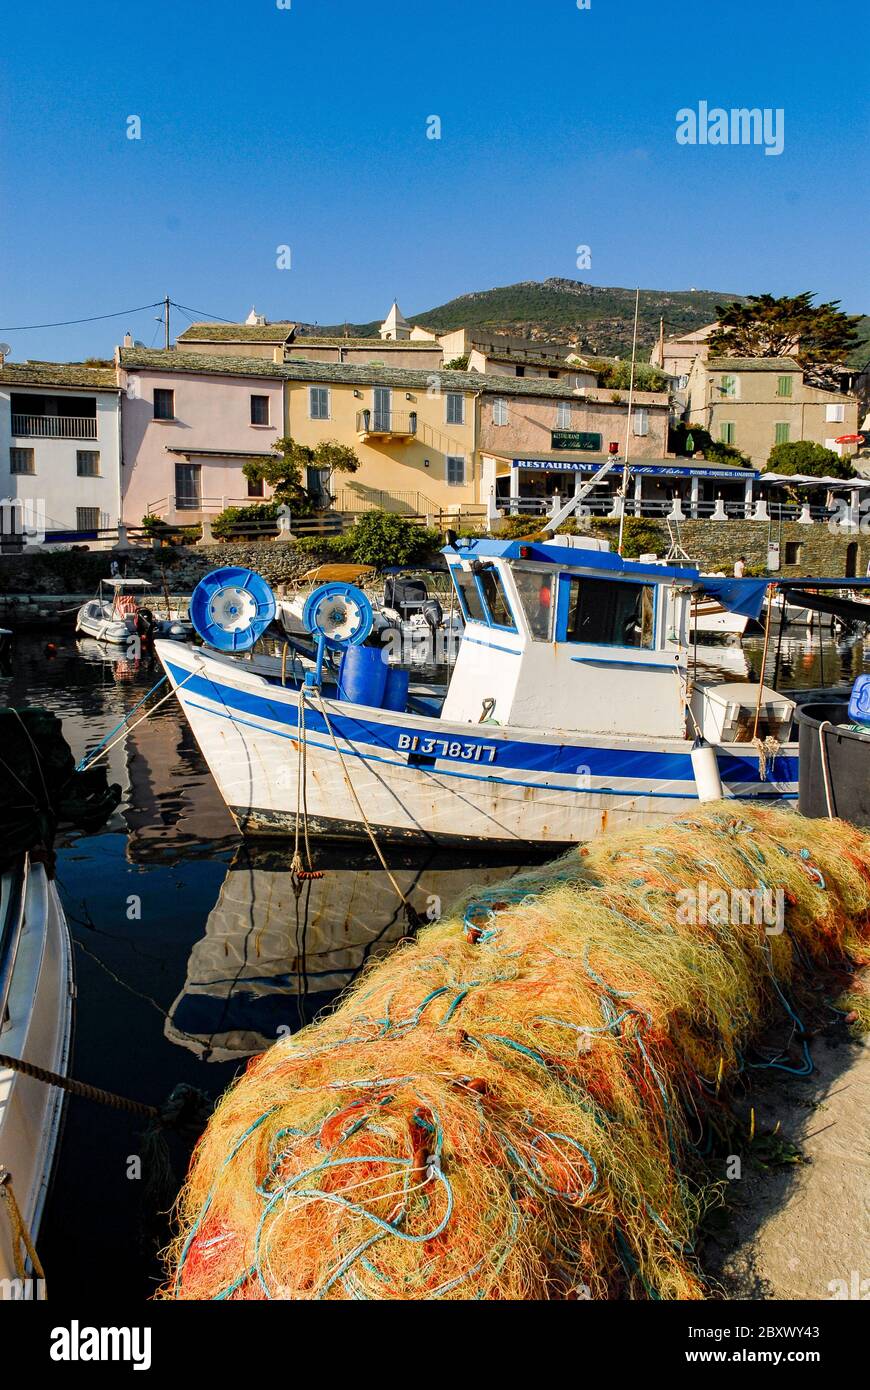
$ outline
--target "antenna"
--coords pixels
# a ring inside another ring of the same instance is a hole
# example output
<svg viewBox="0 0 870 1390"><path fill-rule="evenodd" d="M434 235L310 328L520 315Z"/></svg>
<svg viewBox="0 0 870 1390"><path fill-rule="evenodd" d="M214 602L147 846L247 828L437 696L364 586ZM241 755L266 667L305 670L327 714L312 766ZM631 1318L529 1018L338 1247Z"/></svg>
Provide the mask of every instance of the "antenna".
<svg viewBox="0 0 870 1390"><path fill-rule="evenodd" d="M12 348L8 343L2 342L0 345L0 358L6 358L12 354Z"/></svg>

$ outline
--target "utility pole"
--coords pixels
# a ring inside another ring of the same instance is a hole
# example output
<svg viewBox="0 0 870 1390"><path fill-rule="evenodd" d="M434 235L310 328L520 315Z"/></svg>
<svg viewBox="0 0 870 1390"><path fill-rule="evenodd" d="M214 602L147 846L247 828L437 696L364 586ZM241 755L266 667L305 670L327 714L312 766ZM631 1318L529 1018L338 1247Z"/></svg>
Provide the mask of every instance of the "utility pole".
<svg viewBox="0 0 870 1390"><path fill-rule="evenodd" d="M167 351L170 346L170 299L168 295L164 298L164 346Z"/></svg>

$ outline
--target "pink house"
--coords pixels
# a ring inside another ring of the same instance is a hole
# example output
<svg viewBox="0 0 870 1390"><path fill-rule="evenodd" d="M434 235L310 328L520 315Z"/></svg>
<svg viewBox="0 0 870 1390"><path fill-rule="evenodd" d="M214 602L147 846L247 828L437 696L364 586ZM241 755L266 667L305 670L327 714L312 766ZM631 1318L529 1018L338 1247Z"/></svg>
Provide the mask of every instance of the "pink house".
<svg viewBox="0 0 870 1390"><path fill-rule="evenodd" d="M250 484L241 470L248 459L272 456L271 443L285 434L283 381L274 364L261 359L215 358L172 351L120 348L115 352L122 392L122 513L125 524L140 525L145 514L155 514L174 524L199 521L232 505L243 505L270 495L268 487Z"/></svg>

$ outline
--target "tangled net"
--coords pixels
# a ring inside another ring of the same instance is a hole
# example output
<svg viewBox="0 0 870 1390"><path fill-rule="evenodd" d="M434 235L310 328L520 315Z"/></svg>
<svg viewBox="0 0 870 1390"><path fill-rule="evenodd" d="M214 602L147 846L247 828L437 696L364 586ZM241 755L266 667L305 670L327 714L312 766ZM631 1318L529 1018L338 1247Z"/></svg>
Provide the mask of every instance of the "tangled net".
<svg viewBox="0 0 870 1390"><path fill-rule="evenodd" d="M453 917L426 928L368 971L330 1015L261 1055L224 1096L199 1144L179 1203L179 1234L170 1248L164 1297L191 1299L530 1299L580 1297L691 1299L705 1296L691 1253L705 1192L688 1174L728 1078L752 1064L802 1072L811 1066L796 1012L818 969L862 965L870 939L870 837L841 822L806 821L794 813L717 805L651 833L647 828L603 837L549 865L462 901ZM746 1057L750 1041L779 1019L792 1029L788 1045ZM761 921L761 903L784 911Z"/></svg>

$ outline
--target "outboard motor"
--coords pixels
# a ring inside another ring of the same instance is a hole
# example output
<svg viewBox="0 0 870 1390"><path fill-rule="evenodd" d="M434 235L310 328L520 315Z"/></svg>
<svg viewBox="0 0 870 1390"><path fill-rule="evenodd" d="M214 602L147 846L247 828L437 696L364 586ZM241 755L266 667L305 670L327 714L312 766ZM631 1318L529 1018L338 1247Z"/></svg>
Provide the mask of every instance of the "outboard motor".
<svg viewBox="0 0 870 1390"><path fill-rule="evenodd" d="M443 610L438 599L434 597L429 597L423 603L420 611L427 625L433 634L440 628L443 622Z"/></svg>
<svg viewBox="0 0 870 1390"><path fill-rule="evenodd" d="M145 607L138 608L136 619L136 630L139 636L146 641L152 639L154 635L155 625L153 611Z"/></svg>

